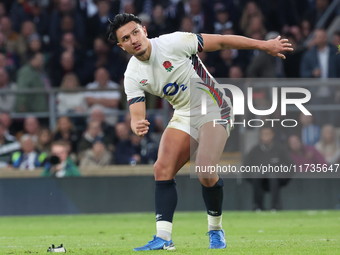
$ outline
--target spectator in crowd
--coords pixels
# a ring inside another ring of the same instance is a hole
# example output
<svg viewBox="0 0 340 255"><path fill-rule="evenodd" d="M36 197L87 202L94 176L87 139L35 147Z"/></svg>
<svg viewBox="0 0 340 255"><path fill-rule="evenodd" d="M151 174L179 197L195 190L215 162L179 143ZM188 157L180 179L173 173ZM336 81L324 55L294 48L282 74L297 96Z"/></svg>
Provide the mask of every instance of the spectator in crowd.
<svg viewBox="0 0 340 255"><path fill-rule="evenodd" d="M48 34L48 28L50 23L48 14L44 8L44 1L36 0L37 1L25 0L20 1L14 1L11 8L11 19L13 23L13 28L15 31L19 31L23 22L29 20L33 22L39 35L43 36Z"/></svg>
<svg viewBox="0 0 340 255"><path fill-rule="evenodd" d="M323 155L325 159L328 164L339 164L340 162L340 153L339 140L337 139L335 131L334 126L327 124L322 127L320 141L315 144L315 148Z"/></svg>
<svg viewBox="0 0 340 255"><path fill-rule="evenodd" d="M137 15L135 5L135 3L139 1L137 1L135 2L129 1L124 1L124 3L122 3L123 7L124 8L120 8L124 10L122 12L126 13L133 14Z"/></svg>
<svg viewBox="0 0 340 255"><path fill-rule="evenodd" d="M230 19L229 14L225 6L223 5L219 5L216 11L216 20L214 24L214 33L217 34L221 34L223 30L232 28L233 27L233 23Z"/></svg>
<svg viewBox="0 0 340 255"><path fill-rule="evenodd" d="M314 42L315 46L304 54L301 64L301 77L306 78L313 78L311 77L320 78L336 78L340 77L340 70L337 66L339 59L336 55L337 51L336 47L332 45L327 43L327 35L325 29L316 29L314 35Z"/></svg>
<svg viewBox="0 0 340 255"><path fill-rule="evenodd" d="M20 143L14 140L8 140L6 137L6 126L2 123L0 121L0 168L2 168L7 167L8 163L9 163L11 158L11 154L15 151L19 150L21 146Z"/></svg>
<svg viewBox="0 0 340 255"><path fill-rule="evenodd" d="M108 43L105 36L100 35L94 39L93 47L93 51L89 53L83 68L89 72L92 76L88 75L87 80L88 78L88 83L93 81L93 73L100 67L106 68L109 72L112 79L116 82L120 82L122 78L125 71L125 66L122 62L122 57L118 55L122 53L117 53L118 49L116 45L112 48Z"/></svg>
<svg viewBox="0 0 340 255"><path fill-rule="evenodd" d="M78 77L73 73L67 73L63 78L61 84L61 88L63 92L58 93L56 98L58 103L57 107L58 111L59 114L74 113L85 113L87 109L87 105L85 99L85 95L83 92L79 91L68 91L71 90L75 90L80 88L80 83Z"/></svg>
<svg viewBox="0 0 340 255"><path fill-rule="evenodd" d="M41 128L38 133L38 139L36 144L36 148L42 153L46 153L49 154L50 152L50 148L52 140L52 134L49 128Z"/></svg>
<svg viewBox="0 0 340 255"><path fill-rule="evenodd" d="M301 77L306 78L340 78L340 56L335 54L338 52L336 47L332 45L327 43L327 37L325 29L316 29L314 35L314 41L315 45L314 48L309 50L305 52L301 61L301 67L300 69ZM312 104L332 104L334 101L334 95L335 89L324 84L320 82L320 86L312 87L309 89L312 95L310 102ZM315 113L315 118L317 123L334 123L336 117L333 112L327 111L319 111Z"/></svg>
<svg viewBox="0 0 340 255"><path fill-rule="evenodd" d="M21 60L21 64L23 63L22 59L23 57L26 53L28 49L28 39L31 35L35 33L35 29L36 30L33 22L28 20L24 22L23 21L21 28L21 29L18 40L18 45L17 52L16 52L19 56Z"/></svg>
<svg viewBox="0 0 340 255"><path fill-rule="evenodd" d="M77 44L74 34L75 33L69 32L65 33L64 33L60 44L61 52L67 51L75 53L77 55L76 60L77 58L76 62L81 62L81 57L83 56L80 56L81 50L79 44L78 42ZM59 49L59 48L60 47L56 48ZM60 57L60 54L59 55Z"/></svg>
<svg viewBox="0 0 340 255"><path fill-rule="evenodd" d="M84 70L83 70L81 65L75 63L75 51L67 50L61 53L59 60L59 63L54 63L54 67L51 71L51 75L53 83L53 87L59 87L61 83L64 76L69 73L75 73L79 79L80 80L80 84L85 84L83 83L86 79L84 75Z"/></svg>
<svg viewBox="0 0 340 255"><path fill-rule="evenodd" d="M6 48L6 49L15 53L18 54L18 46L19 34L16 32L12 30L12 22L10 18L6 16L5 16L0 19L0 21L1 33L5 36Z"/></svg>
<svg viewBox="0 0 340 255"><path fill-rule="evenodd" d="M244 77L242 69L239 65L234 65L229 68L229 72L228 74L229 78L234 79L239 79Z"/></svg>
<svg viewBox="0 0 340 255"><path fill-rule="evenodd" d="M284 75L283 62L281 58L276 58L266 53L261 51L257 56L253 57L247 69L247 77L268 78L280 78L284 77ZM268 40L277 38L280 35L276 32L271 32L267 34L265 39Z"/></svg>
<svg viewBox="0 0 340 255"><path fill-rule="evenodd" d="M44 64L43 55L40 53L35 53L30 59L28 63L21 68L18 72L18 76L17 81L18 90L23 89L28 89L32 88L37 89L50 89L50 82L44 70ZM18 112L44 112L48 111L48 104L47 95L44 93L37 93L33 94L19 94L16 98L15 110Z"/></svg>
<svg viewBox="0 0 340 255"><path fill-rule="evenodd" d="M6 130L5 129L5 134L6 140L12 141L16 141L16 137L12 136L9 131L10 126L11 128L12 120L10 114L5 112L0 114L0 121L4 126Z"/></svg>
<svg viewBox="0 0 340 255"><path fill-rule="evenodd" d="M4 53L0 53L0 68L4 68L6 71L8 75L8 81L13 82L16 80L16 72L17 68L14 60L9 55L8 59ZM0 39L1 37L1 32L0 34ZM1 45L1 41L0 43Z"/></svg>
<svg viewBox="0 0 340 255"><path fill-rule="evenodd" d="M69 148L67 142L63 141L57 141L52 143L51 148L51 154L55 157L49 159L51 160L45 164L43 173L42 174L43 177L55 177L59 178L66 177L72 177L81 176L77 166L74 163L68 155L69 151L68 150Z"/></svg>
<svg viewBox="0 0 340 255"><path fill-rule="evenodd" d="M173 29L171 25L165 15L164 12L163 6L160 4L156 4L153 9L152 14L152 19L148 27L148 35L150 38L154 38L167 33L172 32L173 32Z"/></svg>
<svg viewBox="0 0 340 255"><path fill-rule="evenodd" d="M261 16L255 16L251 18L249 27L246 29L245 34L247 36L251 37L254 33L258 33L262 36L264 37L267 33L266 28L265 30L264 22Z"/></svg>
<svg viewBox="0 0 340 255"><path fill-rule="evenodd" d="M64 15L62 18L61 23L61 27L62 33L60 34L64 35L66 33L75 33L74 28L75 30L75 26L73 17L70 15Z"/></svg>
<svg viewBox="0 0 340 255"><path fill-rule="evenodd" d="M106 0L100 0L96 2L96 7L97 5L98 12L87 20L87 46L89 49L93 47L93 38L95 38L99 35L104 34L106 34L109 22L109 20L113 19L114 17L113 13L110 10L110 1Z"/></svg>
<svg viewBox="0 0 340 255"><path fill-rule="evenodd" d="M194 29L194 25L192 19L188 16L184 16L181 21L180 29L179 30L183 32L188 32L192 33Z"/></svg>
<svg viewBox="0 0 340 255"><path fill-rule="evenodd" d="M30 135L35 144L37 143L38 139L38 135L40 128L40 124L37 118L33 116L26 116L24 123L24 131L22 135L22 133L18 135L16 135L20 137L24 134L26 134Z"/></svg>
<svg viewBox="0 0 340 255"><path fill-rule="evenodd" d="M50 18L48 14L43 5L43 1L38 0L33 3L31 7L31 14L29 18L31 20L34 22L36 28L36 32L42 37L43 37L47 38L46 43L49 43L48 33L50 21Z"/></svg>
<svg viewBox="0 0 340 255"><path fill-rule="evenodd" d="M130 139L130 133L128 127L124 122L121 122L116 124L116 133L119 140L114 155L116 165L117 164L128 164L135 165L141 163L141 156L135 149Z"/></svg>
<svg viewBox="0 0 340 255"><path fill-rule="evenodd" d="M27 40L27 49L25 53L21 55L21 64L24 65L28 62L29 57L33 55L42 51L42 45L40 36L36 33L34 33L30 35ZM43 53L44 61L47 62L48 62L50 53L45 52Z"/></svg>
<svg viewBox="0 0 340 255"><path fill-rule="evenodd" d="M257 4L253 1L249 1L243 10L243 12L242 16L240 20L240 28L244 35L245 33L246 35L247 30L250 26L253 18L256 17L258 17L263 23L264 17L260 9Z"/></svg>
<svg viewBox="0 0 340 255"><path fill-rule="evenodd" d="M142 164L153 164L156 162L157 158L158 147L157 146L148 136L142 137L138 136L134 133L130 133L130 139L132 147L134 150L136 154L140 156L140 159L139 163ZM137 160L136 163L138 163Z"/></svg>
<svg viewBox="0 0 340 255"><path fill-rule="evenodd" d="M77 145L79 138L77 131L69 118L70 117L63 116L58 119L56 127L53 133L53 141L57 141L61 140L63 141L67 141L70 143L71 149L68 153L75 153L77 149Z"/></svg>
<svg viewBox="0 0 340 255"><path fill-rule="evenodd" d="M108 124L105 120L104 110L102 106L97 105L97 106L92 107L90 113L90 117L89 122L96 121L98 121L100 124L103 131L106 136L110 138L110 139L115 146L118 141L118 140L115 133L115 129L113 125Z"/></svg>
<svg viewBox="0 0 340 255"><path fill-rule="evenodd" d="M36 34L39 36L39 34L37 34L35 25L32 21L28 20L27 20L22 23L20 32L19 37L19 53L20 55L25 53L27 51L28 45L28 40L31 35Z"/></svg>
<svg viewBox="0 0 340 255"><path fill-rule="evenodd" d="M288 145L290 152L290 156L294 162L294 163L299 170L301 169L304 171L307 169L305 164L311 165L310 164L316 165L319 164L325 165L327 164L324 158L315 148L311 146L303 145L301 139L296 135L291 135L288 139Z"/></svg>
<svg viewBox="0 0 340 255"><path fill-rule="evenodd" d="M65 33L65 25L68 30L70 24L69 23L70 20L63 20L64 16L73 17L74 21L73 20L74 30L75 36L77 41L82 45L85 43L85 24L82 16L80 12L76 8L76 1L70 0L58 0L58 9L54 10L51 16L51 20L49 32L50 32L50 36L52 47L58 47L62 38L63 28Z"/></svg>
<svg viewBox="0 0 340 255"><path fill-rule="evenodd" d="M113 146L110 137L106 136L102 130L100 122L96 121L91 121L88 125L87 129L83 136L78 143L78 151L77 149L78 154L78 158L81 160L86 150L92 148L92 145L96 138L97 139L101 139L108 149L109 151L113 151Z"/></svg>
<svg viewBox="0 0 340 255"><path fill-rule="evenodd" d="M277 166L283 165L283 166L292 164L293 162L289 156L288 151L287 151L277 143L273 140L275 135L274 131L271 127L267 126L263 126L260 130L260 143L251 149L251 151L246 155L244 163L245 166L251 166L270 165L274 167ZM253 208L256 210L264 210L264 194L267 189L271 194L271 208L276 210L281 209L281 205L280 192L281 187L287 184L287 179L283 179L275 178L277 174L275 173L270 173L263 175L261 174L262 178L255 178L251 179L253 187Z"/></svg>
<svg viewBox="0 0 340 255"><path fill-rule="evenodd" d="M202 4L200 0L190 0L188 8L185 9L187 15L190 16L193 21L194 27L193 32L196 33L204 32L208 33L212 33L213 31L213 26L212 19L207 18L207 13L204 12L206 11L202 8Z"/></svg>
<svg viewBox="0 0 340 255"><path fill-rule="evenodd" d="M100 105L104 107L104 114L115 114L114 110L118 108L118 105L121 98L121 94L120 91L90 91L85 94L88 107L92 107L96 105ZM110 80L109 72L104 68L101 67L96 70L95 75L95 81L87 85L86 87L88 90L99 89L119 89L119 85L116 83ZM116 121L115 115L110 118L105 118L110 124L114 124Z"/></svg>
<svg viewBox="0 0 340 255"><path fill-rule="evenodd" d="M75 36L73 32L67 32L62 35L62 39L59 46L58 47L54 47L53 50L53 56L51 60L51 64L54 68L58 70L58 75L62 76L70 70L68 69L74 69L77 73L77 75L81 75L81 71L84 58L84 51L81 47L81 46L76 40ZM61 57L64 52L67 52L72 53L73 57L74 66L71 67L73 68L63 68L63 65L65 65L65 63L61 62ZM57 84L58 86L61 84ZM65 71L61 70L64 69Z"/></svg>
<svg viewBox="0 0 340 255"><path fill-rule="evenodd" d="M112 153L106 149L105 145L101 138L97 138L93 141L92 146L92 148L85 151L84 155L80 162L80 167L106 166L111 164L112 162Z"/></svg>
<svg viewBox="0 0 340 255"><path fill-rule="evenodd" d="M14 152L11 159L11 165L15 168L17 168L21 170L33 170L38 167L42 167L45 163L45 161L47 157L47 153L41 153L35 149L35 144L30 135L23 135L20 139L21 146L21 150L19 151Z"/></svg>
<svg viewBox="0 0 340 255"><path fill-rule="evenodd" d="M311 115L306 115L302 113L300 115L300 122L302 126L301 133L302 141L303 145L314 146L320 139L320 128L318 125L314 124L313 123L313 116Z"/></svg>
<svg viewBox="0 0 340 255"><path fill-rule="evenodd" d="M229 72L229 68L237 63L238 60L233 55L233 51L230 49L224 49L220 51L219 52L219 58L217 58L215 66L216 66L216 69L213 76L222 78L223 77L227 77L227 75Z"/></svg>
<svg viewBox="0 0 340 255"><path fill-rule="evenodd" d="M15 102L15 94L7 93L9 94L1 94L0 99L0 111L3 112L11 112L13 109ZM16 88L16 84L12 82L9 82L8 75L6 69L0 67L0 90L15 90Z"/></svg>
<svg viewBox="0 0 340 255"><path fill-rule="evenodd" d="M140 164L152 164L156 161L157 157L157 147L154 142L147 137L140 137L136 135L129 132L128 125L124 122L119 122L116 126L116 133L118 138L118 142L116 146L116 149L114 153L115 159L115 164L129 164L133 165Z"/></svg>

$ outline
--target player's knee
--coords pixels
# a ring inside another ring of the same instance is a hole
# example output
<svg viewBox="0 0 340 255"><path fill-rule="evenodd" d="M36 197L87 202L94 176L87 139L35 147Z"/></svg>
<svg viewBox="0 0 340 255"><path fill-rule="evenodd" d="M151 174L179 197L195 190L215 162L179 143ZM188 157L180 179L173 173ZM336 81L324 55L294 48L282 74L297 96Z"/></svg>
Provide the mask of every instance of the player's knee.
<svg viewBox="0 0 340 255"><path fill-rule="evenodd" d="M170 180L174 178L173 174L173 170L172 172L171 169L168 165L161 162L157 160L154 165L154 172L155 180L159 181L162 180Z"/></svg>
<svg viewBox="0 0 340 255"><path fill-rule="evenodd" d="M200 180L201 184L206 187L213 187L216 183L219 180L215 178L203 178L201 179Z"/></svg>

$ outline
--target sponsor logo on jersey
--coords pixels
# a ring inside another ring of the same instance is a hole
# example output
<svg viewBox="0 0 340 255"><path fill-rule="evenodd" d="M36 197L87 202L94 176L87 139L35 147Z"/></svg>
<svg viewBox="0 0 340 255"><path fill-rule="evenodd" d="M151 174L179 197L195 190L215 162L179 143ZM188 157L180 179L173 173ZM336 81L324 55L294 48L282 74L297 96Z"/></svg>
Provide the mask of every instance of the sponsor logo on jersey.
<svg viewBox="0 0 340 255"><path fill-rule="evenodd" d="M165 61L163 64L164 68L168 71L166 72L171 72L174 67L172 65L170 61Z"/></svg>
<svg viewBox="0 0 340 255"><path fill-rule="evenodd" d="M183 84L179 86L176 82L174 83L170 83L166 84L163 88L163 92L165 96L173 96L177 94L179 90L185 91L187 88L188 87Z"/></svg>
<svg viewBox="0 0 340 255"><path fill-rule="evenodd" d="M148 80L146 79L142 79L140 82L140 85L141 83L143 87L144 86L148 84Z"/></svg>

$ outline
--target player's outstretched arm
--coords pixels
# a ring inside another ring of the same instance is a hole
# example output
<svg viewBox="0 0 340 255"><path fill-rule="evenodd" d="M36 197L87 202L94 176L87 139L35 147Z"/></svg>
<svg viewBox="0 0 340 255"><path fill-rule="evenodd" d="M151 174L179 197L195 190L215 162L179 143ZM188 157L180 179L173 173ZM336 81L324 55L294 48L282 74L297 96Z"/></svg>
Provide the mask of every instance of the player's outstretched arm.
<svg viewBox="0 0 340 255"><path fill-rule="evenodd" d="M149 121L145 119L145 115L146 109L145 102L138 102L133 104L132 103L129 107L131 116L131 128L134 133L139 136L143 136L148 133L149 128L148 126L150 125Z"/></svg>
<svg viewBox="0 0 340 255"><path fill-rule="evenodd" d="M273 56L278 57L285 59L286 57L280 52L287 51L293 51L292 45L288 41L288 39L281 39L281 36L279 36L275 39L272 39L267 41L251 39L243 36L231 35L204 34L202 34L204 45L204 51L208 52L221 50L226 48L239 49L253 49L262 50Z"/></svg>

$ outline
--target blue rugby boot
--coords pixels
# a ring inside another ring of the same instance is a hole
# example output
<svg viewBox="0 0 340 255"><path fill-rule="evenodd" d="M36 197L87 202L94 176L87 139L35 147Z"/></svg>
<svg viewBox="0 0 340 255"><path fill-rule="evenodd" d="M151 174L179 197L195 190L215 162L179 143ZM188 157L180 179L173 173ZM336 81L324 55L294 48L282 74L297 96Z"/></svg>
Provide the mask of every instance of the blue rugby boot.
<svg viewBox="0 0 340 255"><path fill-rule="evenodd" d="M175 250L175 247L172 241L173 240L167 241L159 237L156 237L154 234L153 238L154 237L152 241L149 241L146 245L133 249L133 251L139 251L156 250Z"/></svg>
<svg viewBox="0 0 340 255"><path fill-rule="evenodd" d="M208 232L209 234L209 239L210 243L209 248L212 249L222 249L226 248L227 244L226 243L224 230L212 230Z"/></svg>

